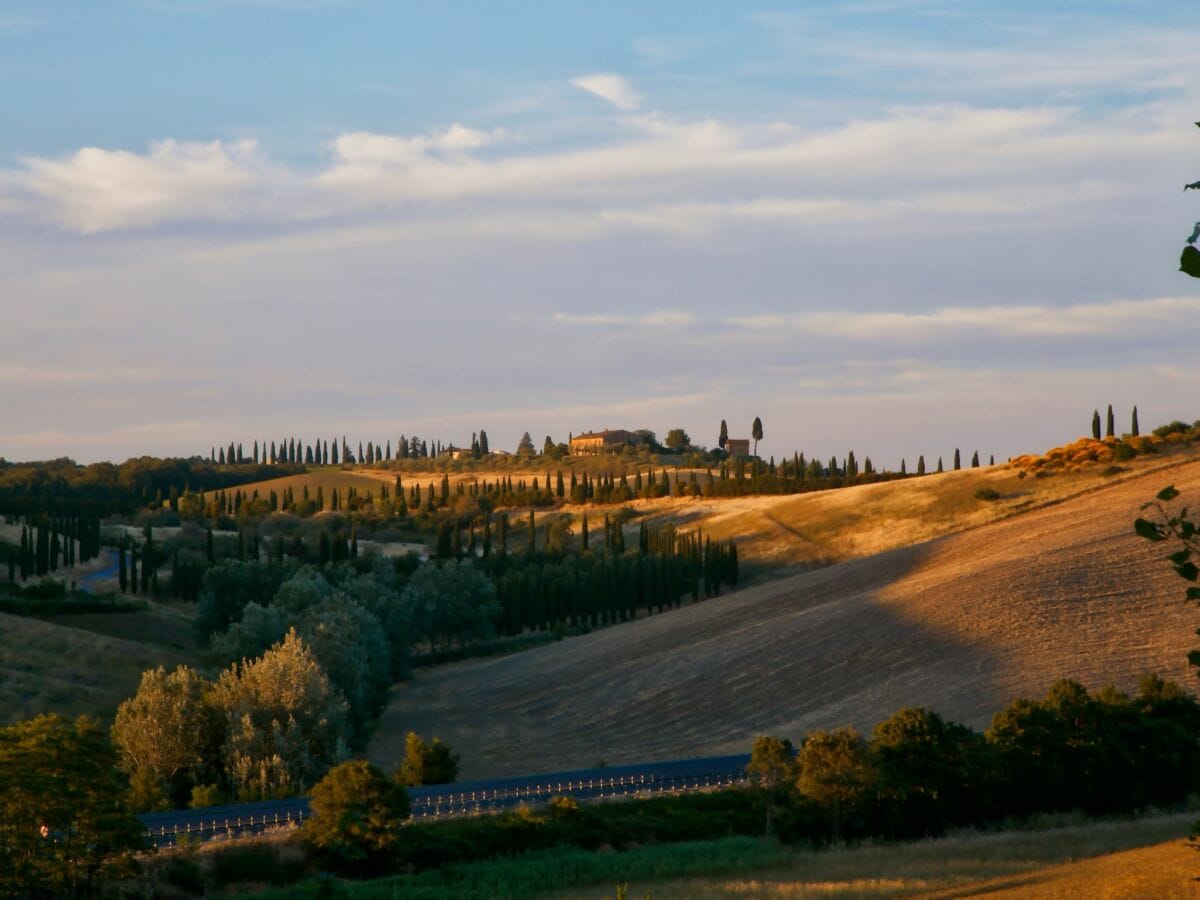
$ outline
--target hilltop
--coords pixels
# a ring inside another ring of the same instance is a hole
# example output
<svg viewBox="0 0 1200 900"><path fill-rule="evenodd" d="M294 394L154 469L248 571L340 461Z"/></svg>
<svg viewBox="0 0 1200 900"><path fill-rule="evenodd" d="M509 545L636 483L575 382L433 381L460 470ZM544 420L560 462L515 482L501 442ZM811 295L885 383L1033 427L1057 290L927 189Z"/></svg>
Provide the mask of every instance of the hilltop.
<svg viewBox="0 0 1200 900"><path fill-rule="evenodd" d="M1200 491L1200 462L1175 457L1109 481L1094 478L1087 492L963 532L806 572L658 616L507 657L464 662L421 673L412 683L399 686L369 749L375 762L390 765L402 752L403 734L411 729L464 749L464 777L590 766L603 759L611 763L745 751L755 734L774 733L798 739L809 728L854 724L865 730L902 705L925 705L978 728L1013 697L1041 695L1057 677L1076 677L1092 688L1111 681L1130 689L1141 671L1152 671L1193 687L1186 659L1197 617L1158 549L1134 537L1131 526L1140 505L1171 481L1187 494ZM987 477L1017 479L1014 468L998 468ZM941 477L949 484L970 472Z"/></svg>

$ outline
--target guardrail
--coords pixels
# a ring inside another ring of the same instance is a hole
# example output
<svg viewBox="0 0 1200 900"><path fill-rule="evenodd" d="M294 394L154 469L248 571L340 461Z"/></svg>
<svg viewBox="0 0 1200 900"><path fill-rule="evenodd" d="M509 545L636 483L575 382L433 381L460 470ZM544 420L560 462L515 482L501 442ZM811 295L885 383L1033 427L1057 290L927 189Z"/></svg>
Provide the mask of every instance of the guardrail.
<svg viewBox="0 0 1200 900"><path fill-rule="evenodd" d="M538 782L506 788L449 791L413 798L411 804L411 819L418 820L496 814L521 805L544 805L557 796L568 796L582 801L657 796L727 788L748 781L744 773L725 772L687 775L674 775L654 773ZM217 811L210 817L201 810L178 814L183 821L160 821L164 816L145 816L148 836L157 847L172 846L181 835L206 840L221 836L235 837L297 827L311 815L306 802L289 801L289 809L245 814Z"/></svg>

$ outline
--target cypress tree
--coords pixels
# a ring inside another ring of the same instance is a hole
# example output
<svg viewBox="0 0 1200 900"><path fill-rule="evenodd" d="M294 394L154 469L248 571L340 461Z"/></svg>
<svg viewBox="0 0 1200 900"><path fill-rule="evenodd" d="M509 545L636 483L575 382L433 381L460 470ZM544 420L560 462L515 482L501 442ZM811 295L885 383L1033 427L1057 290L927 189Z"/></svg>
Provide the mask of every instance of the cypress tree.
<svg viewBox="0 0 1200 900"><path fill-rule="evenodd" d="M728 439L728 428L726 420L722 419L720 425L718 443L718 447L723 450L725 449Z"/></svg>
<svg viewBox="0 0 1200 900"><path fill-rule="evenodd" d="M936 471L938 473L944 472L944 468L942 459L939 455Z"/></svg>
<svg viewBox="0 0 1200 900"><path fill-rule="evenodd" d="M954 455L954 462L953 466L954 470L961 470L961 464L960 451L956 447Z"/></svg>
<svg viewBox="0 0 1200 900"><path fill-rule="evenodd" d="M1137 407L1136 404L1133 408L1131 418L1131 436L1139 436L1139 428Z"/></svg>
<svg viewBox="0 0 1200 900"><path fill-rule="evenodd" d="M30 555L29 538L27 526L22 526L20 545L20 574L22 582L29 577L29 569L27 561Z"/></svg>
<svg viewBox="0 0 1200 900"><path fill-rule="evenodd" d="M508 518L506 513L501 513L500 517L499 534L499 552L502 557L507 554Z"/></svg>
<svg viewBox="0 0 1200 900"><path fill-rule="evenodd" d="M352 524L351 529L350 547L349 554L351 559L357 559L358 555L358 545L356 525Z"/></svg>
<svg viewBox="0 0 1200 900"><path fill-rule="evenodd" d="M900 469L900 475L906 475L906 461L902 458Z"/></svg>
<svg viewBox="0 0 1200 900"><path fill-rule="evenodd" d="M586 512L582 514L581 529L581 551L584 553L588 552L589 546L589 535L588 520Z"/></svg>
<svg viewBox="0 0 1200 900"><path fill-rule="evenodd" d="M923 455L920 455L918 459L916 475L921 476L926 475L926 470L925 461Z"/></svg>
<svg viewBox="0 0 1200 900"><path fill-rule="evenodd" d="M980 467L980 463L978 451L976 450L973 454L971 464L971 468L976 468Z"/></svg>
<svg viewBox="0 0 1200 900"><path fill-rule="evenodd" d="M1098 410L1094 410L1092 421L1092 435L1094 440L1100 440L1101 436L1101 422Z"/></svg>
<svg viewBox="0 0 1200 900"><path fill-rule="evenodd" d="M1115 429L1115 425L1113 408L1110 403L1107 408L1106 423L1106 434L1105 436L1109 438L1114 437Z"/></svg>

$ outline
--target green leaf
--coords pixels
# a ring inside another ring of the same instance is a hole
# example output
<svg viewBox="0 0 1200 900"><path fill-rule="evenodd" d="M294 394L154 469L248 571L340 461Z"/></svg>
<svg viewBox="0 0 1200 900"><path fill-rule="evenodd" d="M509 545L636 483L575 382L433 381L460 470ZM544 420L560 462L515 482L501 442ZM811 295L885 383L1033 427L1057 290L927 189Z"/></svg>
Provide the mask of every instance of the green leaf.
<svg viewBox="0 0 1200 900"><path fill-rule="evenodd" d="M1180 270L1193 277L1200 277L1200 251L1194 246L1188 243L1182 251L1180 259Z"/></svg>
<svg viewBox="0 0 1200 900"><path fill-rule="evenodd" d="M1186 599L1190 601L1200 601L1200 587L1189 587L1186 591Z"/></svg>
<svg viewBox="0 0 1200 900"><path fill-rule="evenodd" d="M1184 579L1190 581L1195 582L1200 575L1200 569L1193 563L1189 562L1182 565L1175 566L1175 571Z"/></svg>
<svg viewBox="0 0 1200 900"><path fill-rule="evenodd" d="M1191 555L1191 551L1185 548L1171 554L1167 557L1170 562L1177 566L1182 565L1188 561Z"/></svg>
<svg viewBox="0 0 1200 900"><path fill-rule="evenodd" d="M1165 538L1157 525L1145 519L1139 518L1134 522L1135 531L1138 535L1153 542L1158 542L1164 540Z"/></svg>
<svg viewBox="0 0 1200 900"><path fill-rule="evenodd" d="M1156 496L1159 501L1168 502L1172 500L1179 495L1180 492L1172 485L1162 489Z"/></svg>

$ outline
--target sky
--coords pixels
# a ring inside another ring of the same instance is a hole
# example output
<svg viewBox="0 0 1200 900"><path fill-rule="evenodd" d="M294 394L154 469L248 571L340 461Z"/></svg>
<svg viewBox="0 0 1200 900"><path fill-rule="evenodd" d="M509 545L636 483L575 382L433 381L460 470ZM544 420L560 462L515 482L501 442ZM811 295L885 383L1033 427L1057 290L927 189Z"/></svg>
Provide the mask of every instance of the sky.
<svg viewBox="0 0 1200 900"><path fill-rule="evenodd" d="M1051 447L1089 432L1092 410L1113 404L1120 429L1136 403L1143 426L1200 416L1195 397L1200 284L1177 271L1178 255L1200 212L1200 196L1180 189L1200 177L1200 25L1186 6L1139 3L990 3L884 0L832 4L695 2L379 2L336 0L115 0L105 3L4 0L0 23L0 456L11 460L207 454L210 446L294 437L394 442L401 433L463 444L482 427L494 449L598 428L685 428L696 444L714 446L722 418L735 438L763 419L762 455L859 456L887 468L975 451L998 458Z"/></svg>

